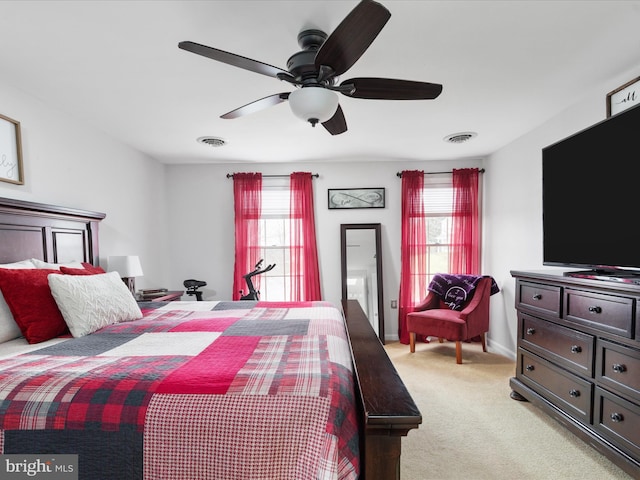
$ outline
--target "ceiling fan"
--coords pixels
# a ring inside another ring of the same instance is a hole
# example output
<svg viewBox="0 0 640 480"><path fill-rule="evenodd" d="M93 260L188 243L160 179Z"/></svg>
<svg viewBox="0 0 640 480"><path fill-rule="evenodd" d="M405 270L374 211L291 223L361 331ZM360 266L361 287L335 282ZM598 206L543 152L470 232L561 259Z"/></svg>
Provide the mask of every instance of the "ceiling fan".
<svg viewBox="0 0 640 480"><path fill-rule="evenodd" d="M381 4L372 0L361 0L329 36L321 30L311 29L302 31L298 36L298 42L302 50L292 55L287 62L287 70L225 51L188 41L179 42L179 48L224 63L285 81L297 87L294 91L274 94L252 102L222 115L221 118L230 119L246 115L283 102L288 101L294 114L314 126L319 122L332 136L347 132L346 121L335 92L354 98L388 100L406 100L435 99L442 92L442 84L383 78L352 78L338 83L338 77L346 72L362 55L375 39L391 16L390 12Z"/></svg>

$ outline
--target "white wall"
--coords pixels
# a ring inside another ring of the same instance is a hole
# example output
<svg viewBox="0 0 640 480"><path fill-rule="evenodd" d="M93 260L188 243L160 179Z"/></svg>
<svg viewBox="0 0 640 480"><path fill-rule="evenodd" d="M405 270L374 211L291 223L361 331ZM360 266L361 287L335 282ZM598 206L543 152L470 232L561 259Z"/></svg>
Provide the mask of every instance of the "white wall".
<svg viewBox="0 0 640 480"><path fill-rule="evenodd" d="M559 269L555 267L544 267L542 261L542 148L605 119L606 115L605 102L606 94L639 74L638 68L610 80L593 91L582 100L488 158L486 162L487 172L485 176L485 249L484 266L496 279L502 291L491 299L491 324L488 340L489 348L515 359L517 321L515 307L515 282L510 274L510 270L522 270Z"/></svg>
<svg viewBox="0 0 640 480"><path fill-rule="evenodd" d="M152 159L89 127L79 119L74 119L13 87L0 83L0 113L20 122L21 127L25 184L19 186L0 181L0 196L11 198L103 212L108 215L100 225L100 264L105 266L108 255L139 254L145 275L137 279L137 287L165 285L168 281L168 267L163 260L166 255L166 207L164 187L164 166Z"/></svg>
<svg viewBox="0 0 640 480"><path fill-rule="evenodd" d="M231 298L234 261L233 182L225 177L227 173L257 171L267 174L288 174L294 171L309 171L320 175L314 182L316 225L323 298L339 305L341 296L340 245L340 223L381 223L382 229L383 282L385 327L386 339L397 339L397 309L390 309L390 300L398 298L400 261L400 227L401 205L400 201L401 181L395 173L408 169L422 169L426 171L441 171L482 165L482 161L438 162L371 162L340 160L311 164L196 165L184 166L167 166L167 197L171 222L169 230L170 254L173 286L178 287L178 282L188 278L196 278L208 282L203 295L205 299L222 300ZM327 189L332 188L351 188L355 187L384 187L386 191L386 207L380 209L328 210L327 205Z"/></svg>

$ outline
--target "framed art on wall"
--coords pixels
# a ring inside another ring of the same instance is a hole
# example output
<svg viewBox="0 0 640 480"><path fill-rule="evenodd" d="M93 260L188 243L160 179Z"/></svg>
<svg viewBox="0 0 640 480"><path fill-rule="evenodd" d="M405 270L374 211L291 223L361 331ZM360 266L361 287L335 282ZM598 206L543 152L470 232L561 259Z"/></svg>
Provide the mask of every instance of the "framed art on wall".
<svg viewBox="0 0 640 480"><path fill-rule="evenodd" d="M24 185L23 174L20 125L19 122L10 118L0 114L0 181L21 185Z"/></svg>
<svg viewBox="0 0 640 480"><path fill-rule="evenodd" d="M638 77L608 93L606 98L607 118L628 108L639 103L640 103L640 77Z"/></svg>
<svg viewBox="0 0 640 480"><path fill-rule="evenodd" d="M338 189L328 189L328 209L344 209L367 208L385 208L385 188L381 187L379 188L360 188Z"/></svg>

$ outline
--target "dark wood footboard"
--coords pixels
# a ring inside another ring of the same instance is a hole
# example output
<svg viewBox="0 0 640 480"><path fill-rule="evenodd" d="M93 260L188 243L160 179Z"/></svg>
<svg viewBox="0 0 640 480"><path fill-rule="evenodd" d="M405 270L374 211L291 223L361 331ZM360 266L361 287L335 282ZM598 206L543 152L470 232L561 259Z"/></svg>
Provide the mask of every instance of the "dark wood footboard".
<svg viewBox="0 0 640 480"><path fill-rule="evenodd" d="M379 340L357 300L343 300L342 305L349 337L356 378L356 395L359 396L361 428L361 478L367 480L388 480L400 478L401 438L407 435L410 430L417 428L422 421L422 416Z"/></svg>

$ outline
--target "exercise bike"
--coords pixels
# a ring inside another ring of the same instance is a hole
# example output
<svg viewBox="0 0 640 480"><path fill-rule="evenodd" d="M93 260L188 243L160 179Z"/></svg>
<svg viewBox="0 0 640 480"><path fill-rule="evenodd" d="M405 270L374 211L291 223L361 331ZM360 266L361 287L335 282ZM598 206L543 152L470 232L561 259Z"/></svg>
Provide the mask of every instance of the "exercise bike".
<svg viewBox="0 0 640 480"><path fill-rule="evenodd" d="M243 290L240 290L241 300L251 300L258 301L260 292L256 290L251 279L255 276L260 274L265 273L273 269L277 264L273 264L269 265L263 269L261 269L263 261L261 258L255 266L254 270L244 275L243 277L245 280L250 291L245 295Z"/></svg>

